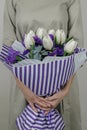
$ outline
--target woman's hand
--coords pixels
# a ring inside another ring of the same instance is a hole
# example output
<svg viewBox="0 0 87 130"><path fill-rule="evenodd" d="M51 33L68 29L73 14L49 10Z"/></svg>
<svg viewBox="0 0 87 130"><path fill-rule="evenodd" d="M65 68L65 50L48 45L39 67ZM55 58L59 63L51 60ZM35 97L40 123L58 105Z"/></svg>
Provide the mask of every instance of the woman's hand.
<svg viewBox="0 0 87 130"><path fill-rule="evenodd" d="M38 96L35 94L26 86L18 79L15 77L16 81L18 86L22 92L25 98L30 105L32 109L36 112L37 112L37 109L36 109L35 105L36 103L39 107L40 108L43 110L49 110L47 109L51 106L47 100L46 102L46 99Z"/></svg>
<svg viewBox="0 0 87 130"><path fill-rule="evenodd" d="M57 106L64 98L68 93L70 89L70 87L74 77L74 76L75 75L71 76L69 80L63 89L56 93L54 95L47 98L46 98L49 103L50 103L51 107L49 109L48 107L48 111L47 109L45 113L47 114L51 109L58 107Z"/></svg>

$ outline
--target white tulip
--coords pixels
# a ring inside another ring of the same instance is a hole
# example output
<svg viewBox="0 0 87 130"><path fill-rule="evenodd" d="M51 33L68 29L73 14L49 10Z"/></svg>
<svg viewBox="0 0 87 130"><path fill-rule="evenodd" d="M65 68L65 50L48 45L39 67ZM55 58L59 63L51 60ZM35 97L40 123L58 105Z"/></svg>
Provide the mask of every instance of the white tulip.
<svg viewBox="0 0 87 130"><path fill-rule="evenodd" d="M24 43L26 48L29 49L32 47L30 46L35 44L35 42L32 36L28 34L25 34Z"/></svg>
<svg viewBox="0 0 87 130"><path fill-rule="evenodd" d="M52 29L48 31L48 34L53 34L51 35L55 36L55 31L56 30Z"/></svg>
<svg viewBox="0 0 87 130"><path fill-rule="evenodd" d="M44 37L43 40L43 45L46 50L51 50L53 46L53 42L50 37L49 35L48 35Z"/></svg>
<svg viewBox="0 0 87 130"><path fill-rule="evenodd" d="M30 35L32 37L36 36L35 35L35 34L31 29L30 32L27 34Z"/></svg>
<svg viewBox="0 0 87 130"><path fill-rule="evenodd" d="M73 53L75 49L77 46L77 42L73 39L70 40L70 41L66 43L64 47L64 51L68 53Z"/></svg>
<svg viewBox="0 0 87 130"><path fill-rule="evenodd" d="M56 32L55 36L56 36L57 45L58 44L62 44L66 41L66 37L65 32L61 29L60 31L59 28Z"/></svg>
<svg viewBox="0 0 87 130"><path fill-rule="evenodd" d="M42 39L43 37L47 35L47 33L45 29L43 28L38 28L37 32L36 33L37 36Z"/></svg>

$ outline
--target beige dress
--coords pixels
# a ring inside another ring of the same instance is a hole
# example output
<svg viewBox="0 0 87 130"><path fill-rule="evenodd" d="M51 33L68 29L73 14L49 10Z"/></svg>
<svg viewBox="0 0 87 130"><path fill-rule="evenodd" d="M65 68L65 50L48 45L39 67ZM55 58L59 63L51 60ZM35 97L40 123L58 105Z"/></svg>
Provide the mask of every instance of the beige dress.
<svg viewBox="0 0 87 130"><path fill-rule="evenodd" d="M57 30L58 28L64 30L67 36L72 37L70 36L74 37L75 40L77 40L79 45L82 46L83 40L81 13L80 5L80 1L78 0L6 0L4 18L3 43L10 45L17 39L17 40L21 41L24 34L29 32L29 30L31 30L36 31L38 27L43 27L47 29L53 29ZM66 125L66 130L82 130L81 125L81 119L80 115L81 115L80 111L79 92L78 84L76 79L76 77L72 86L69 94L64 100L64 111L63 115ZM16 118L22 111L26 105L26 102L23 95L16 85L16 83L13 76L11 76L10 93L10 101L9 106L10 104L9 119L9 129L7 130L17 130L17 128L15 122Z"/></svg>

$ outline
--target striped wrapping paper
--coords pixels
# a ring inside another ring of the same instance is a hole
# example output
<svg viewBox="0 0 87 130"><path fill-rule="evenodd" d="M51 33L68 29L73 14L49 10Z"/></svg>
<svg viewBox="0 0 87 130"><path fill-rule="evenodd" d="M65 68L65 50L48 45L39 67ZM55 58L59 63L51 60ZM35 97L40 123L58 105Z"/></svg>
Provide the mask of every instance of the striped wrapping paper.
<svg viewBox="0 0 87 130"><path fill-rule="evenodd" d="M65 85L67 81L70 77L73 74L82 66L87 59L87 50L80 47L78 53L73 54L69 56L63 57L48 57L50 56L45 57L43 61L41 61L33 59L26 59L24 56L20 55L24 60L20 62L13 64L7 64L6 62L6 58L8 54L8 51L9 47L5 45L3 45L2 50L0 54L0 59L16 76L27 86L35 93L40 96L49 96L60 90ZM38 113L35 113L28 104L25 109L23 111L17 118L16 122L19 130L63 130L65 126L65 125L61 116L57 110L55 109L54 109L47 114L45 117L44 112L45 111L40 110L39 107L36 106L38 110Z"/></svg>

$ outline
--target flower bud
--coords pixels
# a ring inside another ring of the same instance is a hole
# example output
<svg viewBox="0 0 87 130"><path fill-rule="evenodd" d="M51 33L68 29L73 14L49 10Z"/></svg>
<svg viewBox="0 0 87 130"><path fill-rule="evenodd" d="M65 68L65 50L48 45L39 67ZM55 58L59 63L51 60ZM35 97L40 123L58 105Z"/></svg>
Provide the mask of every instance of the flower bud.
<svg viewBox="0 0 87 130"><path fill-rule="evenodd" d="M44 37L43 40L43 45L46 50L51 50L53 46L53 42L49 35L48 35Z"/></svg>
<svg viewBox="0 0 87 130"><path fill-rule="evenodd" d="M73 53L76 47L77 47L77 43L74 39L70 39L72 40L68 41L64 47L64 51L68 53Z"/></svg>

